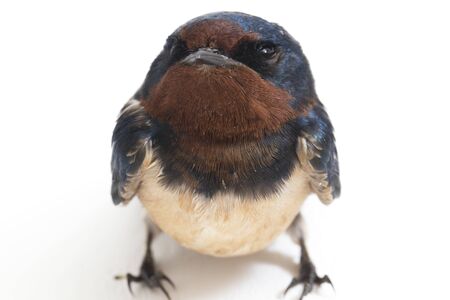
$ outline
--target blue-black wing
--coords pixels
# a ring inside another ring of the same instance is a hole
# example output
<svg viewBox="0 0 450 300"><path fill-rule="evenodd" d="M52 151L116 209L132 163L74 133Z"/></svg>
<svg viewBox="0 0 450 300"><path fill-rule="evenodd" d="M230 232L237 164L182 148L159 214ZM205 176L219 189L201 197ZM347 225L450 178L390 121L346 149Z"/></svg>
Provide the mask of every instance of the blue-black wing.
<svg viewBox="0 0 450 300"><path fill-rule="evenodd" d="M327 204L331 203L333 199L339 196L341 187L340 184L338 158L332 124L322 104L318 102L310 108L306 114L297 118L297 124L300 130L297 148L297 153L302 169L307 173L310 178L310 185L312 189L318 196L322 202Z"/></svg>
<svg viewBox="0 0 450 300"><path fill-rule="evenodd" d="M152 123L148 115L141 104L138 100L132 99L122 108L113 133L112 142L112 158L111 162L112 178L112 182L111 193L113 201L116 205L123 202L126 203L135 195L139 187L140 182L143 169L150 164L152 156L152 145L151 141L152 133Z"/></svg>

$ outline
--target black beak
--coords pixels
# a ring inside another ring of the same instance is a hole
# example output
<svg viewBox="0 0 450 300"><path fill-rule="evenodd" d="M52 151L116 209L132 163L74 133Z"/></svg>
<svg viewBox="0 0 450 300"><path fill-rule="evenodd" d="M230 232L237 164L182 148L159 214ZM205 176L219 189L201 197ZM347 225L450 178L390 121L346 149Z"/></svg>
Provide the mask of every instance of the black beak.
<svg viewBox="0 0 450 300"><path fill-rule="evenodd" d="M182 64L193 65L200 64L216 66L224 67L240 65L240 63L224 55L217 53L219 52L215 49L206 48L202 48L197 51L191 54L185 58L181 61Z"/></svg>

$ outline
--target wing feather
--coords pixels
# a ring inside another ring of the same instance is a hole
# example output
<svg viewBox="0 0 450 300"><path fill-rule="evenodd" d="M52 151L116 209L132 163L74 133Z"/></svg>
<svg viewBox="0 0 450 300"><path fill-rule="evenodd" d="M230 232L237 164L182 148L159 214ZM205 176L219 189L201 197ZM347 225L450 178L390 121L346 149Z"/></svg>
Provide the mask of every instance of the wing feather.
<svg viewBox="0 0 450 300"><path fill-rule="evenodd" d="M338 197L340 193L339 165L332 125L326 112L319 101L316 105L311 108L305 116L301 116L297 120L300 130L297 147L297 154L301 167L310 176L310 185L312 189L318 196L323 203L328 204Z"/></svg>
<svg viewBox="0 0 450 300"><path fill-rule="evenodd" d="M111 195L115 204L126 203L135 195L139 187L141 180L142 171L150 164L152 157L152 143L151 139L153 130L151 120L141 104L139 100L131 99L122 109L113 132L112 145L113 152L111 161L112 179Z"/></svg>

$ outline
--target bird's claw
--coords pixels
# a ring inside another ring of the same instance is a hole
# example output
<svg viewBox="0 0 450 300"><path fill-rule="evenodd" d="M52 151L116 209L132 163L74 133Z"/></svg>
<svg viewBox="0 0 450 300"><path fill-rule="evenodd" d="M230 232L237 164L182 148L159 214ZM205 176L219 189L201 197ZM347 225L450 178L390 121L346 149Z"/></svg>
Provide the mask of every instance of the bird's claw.
<svg viewBox="0 0 450 300"><path fill-rule="evenodd" d="M127 282L128 288L131 294L133 294L132 287L132 282L142 282L151 289L157 288L161 289L163 293L164 293L168 300L172 300L168 292L161 282L166 281L175 289L175 286L171 279L162 272L148 272L144 270L141 270L141 274L139 276L135 276L129 273L125 275L127 277L121 276L116 276L116 279L126 278Z"/></svg>
<svg viewBox="0 0 450 300"><path fill-rule="evenodd" d="M312 291L315 285L319 286L324 283L328 283L329 284L334 288L332 283L328 276L326 275L322 277L319 277L316 273L314 269L307 269L310 271L307 275L303 272L302 271L299 278L294 277L284 292L284 295L293 287L299 284L303 284L303 290L299 300L301 300Z"/></svg>

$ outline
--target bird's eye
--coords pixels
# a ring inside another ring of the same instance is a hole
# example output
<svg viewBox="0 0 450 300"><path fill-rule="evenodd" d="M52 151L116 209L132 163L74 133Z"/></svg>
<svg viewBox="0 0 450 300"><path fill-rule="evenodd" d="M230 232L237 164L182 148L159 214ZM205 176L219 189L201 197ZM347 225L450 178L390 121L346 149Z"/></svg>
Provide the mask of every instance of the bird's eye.
<svg viewBox="0 0 450 300"><path fill-rule="evenodd" d="M171 58L175 61L177 61L186 56L190 53L187 52L189 52L184 42L177 37L175 36L169 36L164 47L165 50Z"/></svg>
<svg viewBox="0 0 450 300"><path fill-rule="evenodd" d="M256 48L257 52L264 58L266 59L270 59L274 57L277 53L278 51L277 46L272 43L268 42L264 42L259 44L258 44Z"/></svg>
<svg viewBox="0 0 450 300"><path fill-rule="evenodd" d="M261 74L269 75L273 73L278 63L282 57L283 52L283 48L279 45L267 40L263 41L251 41L243 40L234 51L231 58L240 62L246 65Z"/></svg>

